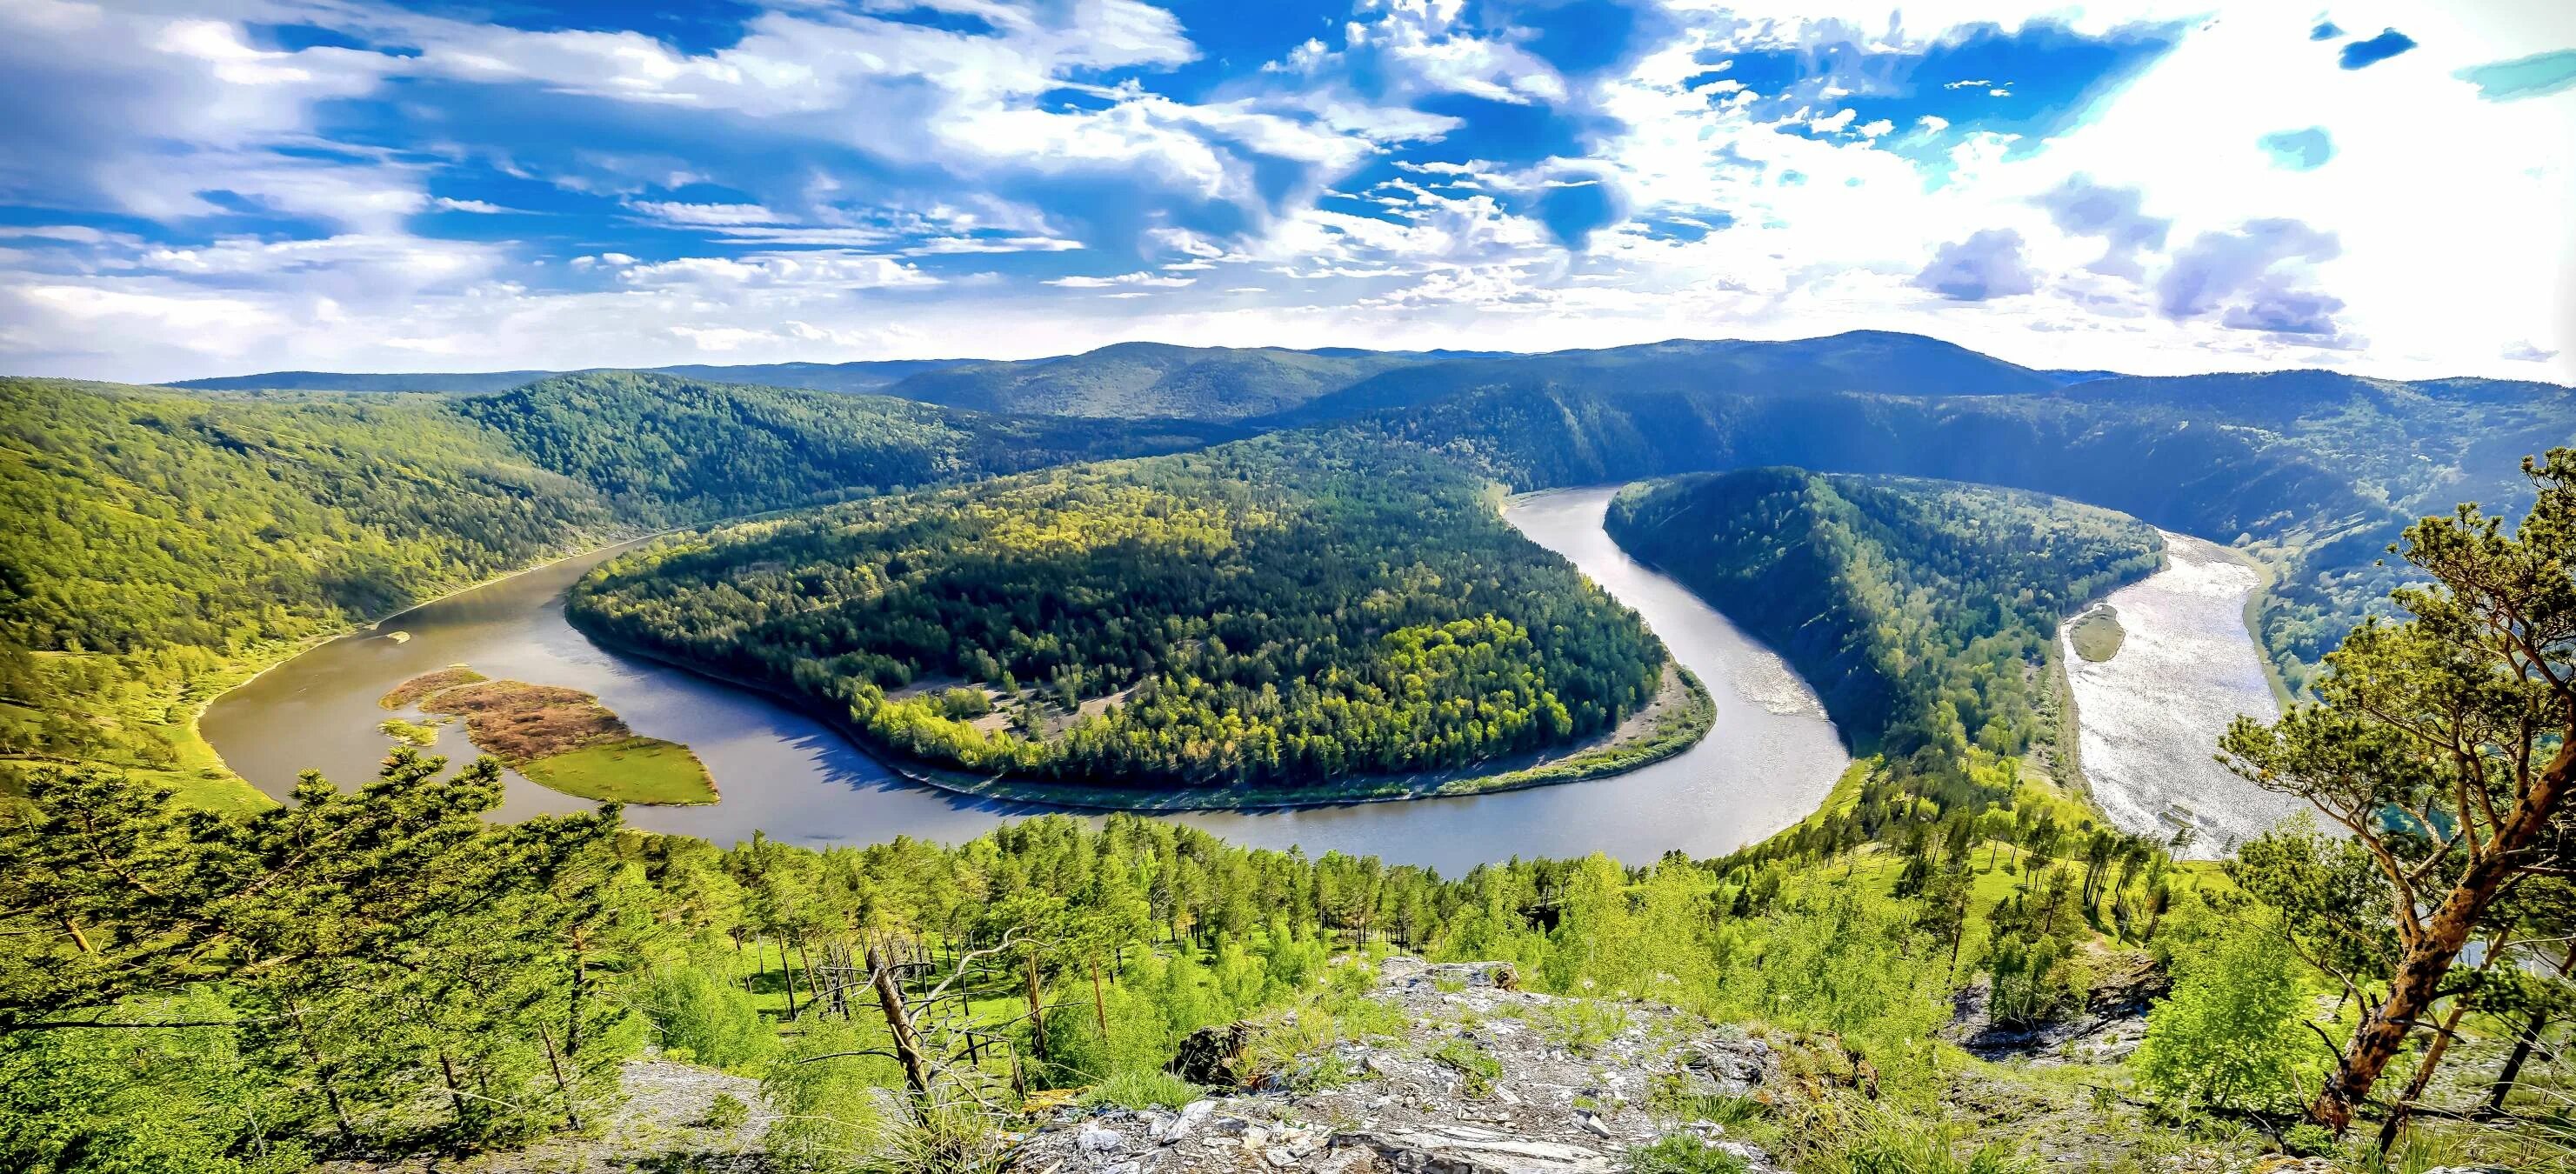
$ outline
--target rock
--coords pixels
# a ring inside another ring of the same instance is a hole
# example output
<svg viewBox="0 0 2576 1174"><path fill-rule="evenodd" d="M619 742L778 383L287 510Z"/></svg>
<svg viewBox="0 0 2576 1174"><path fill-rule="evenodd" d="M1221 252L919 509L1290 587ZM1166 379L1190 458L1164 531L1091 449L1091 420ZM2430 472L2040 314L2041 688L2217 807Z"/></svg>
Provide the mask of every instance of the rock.
<svg viewBox="0 0 2576 1174"><path fill-rule="evenodd" d="M1255 1077L1246 1064L1246 1051L1252 1036L1252 1027L1249 1023L1238 1022L1226 1025L1203 1028L1184 1038L1166 1071L1190 1083L1215 1088L1230 1089L1248 1087Z"/></svg>
<svg viewBox="0 0 2576 1174"><path fill-rule="evenodd" d="M1348 1147L1332 1149L1312 1168L1316 1174L1363 1174L1378 1169L1380 1164L1374 1151L1363 1147Z"/></svg>
<svg viewBox="0 0 2576 1174"><path fill-rule="evenodd" d="M1127 1148L1128 1142L1126 1137L1118 1131L1095 1125L1085 1125L1077 1136L1077 1147L1083 1152L1091 1154L1107 1154L1120 1152Z"/></svg>
<svg viewBox="0 0 2576 1174"><path fill-rule="evenodd" d="M1575 1115L1577 1123L1585 1131L1605 1139L1613 1137L1612 1132L1596 1112L1588 1110L1578 1110Z"/></svg>
<svg viewBox="0 0 2576 1174"><path fill-rule="evenodd" d="M1444 1125L1403 1130L1357 1131L1334 1135L1333 1144L1369 1148L1397 1169L1422 1174L1593 1174L1614 1169L1613 1158L1597 1149L1528 1138L1509 1133L1463 1125Z"/></svg>

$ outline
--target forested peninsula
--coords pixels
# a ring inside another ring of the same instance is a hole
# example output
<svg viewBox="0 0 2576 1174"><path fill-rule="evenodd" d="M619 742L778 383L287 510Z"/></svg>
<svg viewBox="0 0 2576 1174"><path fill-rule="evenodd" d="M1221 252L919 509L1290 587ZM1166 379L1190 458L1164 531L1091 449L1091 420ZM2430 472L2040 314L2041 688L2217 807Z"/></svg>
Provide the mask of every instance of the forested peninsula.
<svg viewBox="0 0 2576 1174"><path fill-rule="evenodd" d="M1677 728L1648 727L1637 738L1685 745L1707 727L1695 684L1668 680L1667 655L1633 614L1502 522L1481 483L1417 451L1358 434L1268 437L1183 456L1090 466L849 505L664 543L604 565L576 588L566 614L588 632L718 674L794 691L885 749L944 768L1113 788L1246 788L1283 798L1365 795L1385 774L1451 772L1608 733L1667 694Z"/></svg>

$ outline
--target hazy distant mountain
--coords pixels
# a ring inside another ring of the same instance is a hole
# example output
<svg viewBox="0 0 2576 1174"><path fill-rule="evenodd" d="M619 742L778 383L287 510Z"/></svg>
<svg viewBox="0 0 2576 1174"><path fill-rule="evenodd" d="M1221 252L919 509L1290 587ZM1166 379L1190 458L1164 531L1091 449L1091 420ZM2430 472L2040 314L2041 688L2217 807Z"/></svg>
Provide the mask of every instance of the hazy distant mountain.
<svg viewBox="0 0 2576 1174"><path fill-rule="evenodd" d="M576 371L529 370L467 373L344 373L292 371L177 381L164 386L197 390L293 390L385 393L412 392L475 394L503 391L542 379L567 374L592 374L621 368L589 368ZM691 379L841 392L876 392L909 376L957 365L969 360L935 359L736 365L677 365L642 370Z"/></svg>
<svg viewBox="0 0 2576 1174"><path fill-rule="evenodd" d="M1224 421L1276 414L1341 390L1370 376L1431 361L1422 356L1402 353L1337 350L1301 351L1272 348L1196 348L1154 343L1123 343L1071 356L1027 361L971 363L914 376L883 390L887 394L933 403L998 413L1127 418L1179 418Z"/></svg>
<svg viewBox="0 0 2576 1174"><path fill-rule="evenodd" d="M1409 365L1382 373L1262 421L1279 424L1308 423L1436 402L1474 389L1578 387L1615 395L1682 392L1759 395L1853 391L1931 395L2033 394L2056 390L2064 380L1935 339L1893 332L1857 331L1827 337L1788 341L1678 340L1624 347Z"/></svg>

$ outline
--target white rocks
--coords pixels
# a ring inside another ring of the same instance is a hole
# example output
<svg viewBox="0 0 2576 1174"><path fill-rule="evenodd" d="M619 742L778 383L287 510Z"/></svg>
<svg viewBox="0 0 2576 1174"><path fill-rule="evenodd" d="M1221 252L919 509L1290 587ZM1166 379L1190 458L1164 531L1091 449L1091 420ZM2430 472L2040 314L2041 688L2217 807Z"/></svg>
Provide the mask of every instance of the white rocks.
<svg viewBox="0 0 2576 1174"><path fill-rule="evenodd" d="M1077 1137L1077 1148L1087 1154L1111 1154L1127 1149L1128 1139L1118 1131L1095 1125L1084 1125Z"/></svg>

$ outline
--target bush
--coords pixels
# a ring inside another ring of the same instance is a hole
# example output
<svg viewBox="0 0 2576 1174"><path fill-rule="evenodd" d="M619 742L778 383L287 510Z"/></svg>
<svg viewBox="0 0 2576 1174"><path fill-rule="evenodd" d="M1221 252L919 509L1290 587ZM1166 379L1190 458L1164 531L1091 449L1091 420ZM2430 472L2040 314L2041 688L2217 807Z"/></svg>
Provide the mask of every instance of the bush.
<svg viewBox="0 0 2576 1174"><path fill-rule="evenodd" d="M1132 1069L1116 1073L1093 1086L1081 1099L1086 1107L1113 1107L1135 1110L1158 1108L1176 1110L1200 1098L1203 1089L1169 1073L1154 1069Z"/></svg>
<svg viewBox="0 0 2576 1174"><path fill-rule="evenodd" d="M729 1131L740 1127L747 1122L749 1113L747 1104L731 1094L719 1092L712 1100L698 1123L703 1128Z"/></svg>
<svg viewBox="0 0 2576 1174"><path fill-rule="evenodd" d="M776 1037L749 994L738 986L692 966L670 966L653 971L645 980L640 1002L662 1047L670 1053L686 1052L698 1063L734 1069L757 1061L769 1054Z"/></svg>
<svg viewBox="0 0 2576 1174"><path fill-rule="evenodd" d="M1628 1174L1741 1174L1749 1168L1749 1163L1740 1155L1688 1134L1675 1134L1660 1139L1649 1145L1632 1148L1625 1152L1623 1165Z"/></svg>
<svg viewBox="0 0 2576 1174"><path fill-rule="evenodd" d="M2176 981L2172 995L2152 1010L2146 1036L2133 1061L2141 1084L2161 1098L2187 1105L2262 1111L2294 1106L2301 1089L2317 1077L2316 1048L2305 1025L2307 1005L2288 952L2269 918L2245 918L2174 961Z"/></svg>

